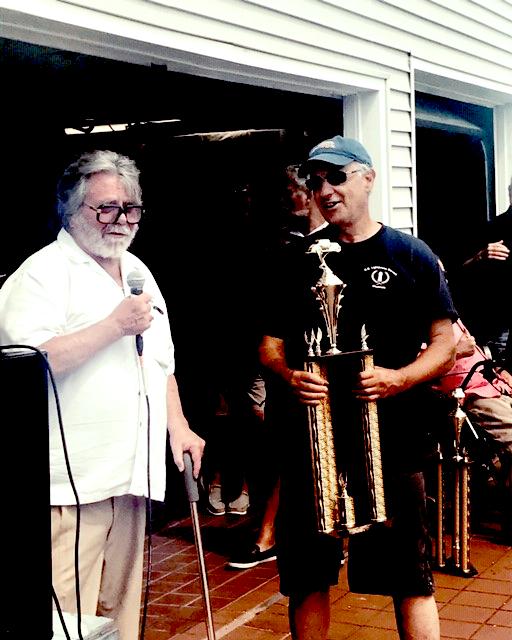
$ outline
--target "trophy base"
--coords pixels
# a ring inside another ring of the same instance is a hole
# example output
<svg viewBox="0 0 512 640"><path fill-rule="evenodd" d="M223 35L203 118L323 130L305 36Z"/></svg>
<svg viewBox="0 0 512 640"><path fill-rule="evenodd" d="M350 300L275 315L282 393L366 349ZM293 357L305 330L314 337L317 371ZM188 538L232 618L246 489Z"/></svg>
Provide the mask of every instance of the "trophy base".
<svg viewBox="0 0 512 640"><path fill-rule="evenodd" d="M456 565L452 559L448 559L444 566L434 565L434 570L438 572L465 578L471 578L478 574L478 570L470 563L467 569L463 569L462 567Z"/></svg>

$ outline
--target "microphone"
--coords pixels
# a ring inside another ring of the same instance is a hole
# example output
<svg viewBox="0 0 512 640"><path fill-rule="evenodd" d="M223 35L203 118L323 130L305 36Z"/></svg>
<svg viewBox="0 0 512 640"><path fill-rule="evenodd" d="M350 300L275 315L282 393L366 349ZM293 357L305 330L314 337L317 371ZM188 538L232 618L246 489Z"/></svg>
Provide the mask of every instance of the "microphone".
<svg viewBox="0 0 512 640"><path fill-rule="evenodd" d="M127 283L130 289L131 295L140 295L143 291L143 287L145 282L145 278L143 274L139 271L135 269L128 274L127 279ZM138 355L142 357L143 349L143 337L139 333L136 337L136 346Z"/></svg>

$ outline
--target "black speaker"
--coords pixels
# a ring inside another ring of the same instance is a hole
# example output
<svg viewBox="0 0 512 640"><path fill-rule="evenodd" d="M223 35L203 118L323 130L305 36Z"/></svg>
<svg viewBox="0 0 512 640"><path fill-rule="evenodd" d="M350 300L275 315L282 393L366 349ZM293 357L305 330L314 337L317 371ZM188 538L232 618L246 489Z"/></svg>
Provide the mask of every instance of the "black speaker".
<svg viewBox="0 0 512 640"><path fill-rule="evenodd" d="M47 380L46 360L41 354L29 349L12 349L0 346L0 405L2 409L1 437L3 454L0 466L0 485L2 489L4 513L0 536L2 555L3 596L0 600L0 640L25 640L29 638L50 639L53 634L52 622L50 493L49 482L49 442Z"/></svg>

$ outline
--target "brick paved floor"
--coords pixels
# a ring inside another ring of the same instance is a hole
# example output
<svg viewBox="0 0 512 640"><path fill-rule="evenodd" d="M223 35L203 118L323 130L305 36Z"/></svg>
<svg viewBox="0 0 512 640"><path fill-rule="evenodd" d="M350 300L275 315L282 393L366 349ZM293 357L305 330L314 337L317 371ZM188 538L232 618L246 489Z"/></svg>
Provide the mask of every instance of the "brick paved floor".
<svg viewBox="0 0 512 640"><path fill-rule="evenodd" d="M227 569L226 562L230 551L253 533L255 524L250 517L214 517L201 514L200 518L210 594L217 640L282 640L290 638L287 616L287 600L278 594L278 580L274 561L243 571ZM492 536L482 534L473 536L471 561L479 571L476 576L469 578L436 572L437 596L443 639L512 640L512 548L492 541ZM145 634L146 640L201 640L207 637L203 611L202 598L191 520L186 517L170 522L153 535L152 574ZM391 600L387 597L352 594L347 591L346 571L342 571L340 583L332 592L332 619L329 640L385 640L397 638Z"/></svg>

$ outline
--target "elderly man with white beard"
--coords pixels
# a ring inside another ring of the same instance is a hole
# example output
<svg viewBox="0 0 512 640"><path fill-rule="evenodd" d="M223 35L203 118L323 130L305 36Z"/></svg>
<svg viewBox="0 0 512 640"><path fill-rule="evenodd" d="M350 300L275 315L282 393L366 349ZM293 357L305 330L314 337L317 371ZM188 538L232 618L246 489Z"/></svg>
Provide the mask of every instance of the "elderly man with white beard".
<svg viewBox="0 0 512 640"><path fill-rule="evenodd" d="M7 280L0 291L0 345L25 344L45 352L56 381L67 452L72 476L68 475L55 398L49 395L52 562L53 585L63 611L76 612L74 551L78 515L80 524L79 573L81 612L114 618L121 640L134 640L138 638L146 512L145 497L163 501L165 489L165 451L168 437L176 466L183 471L185 451L191 455L195 477L199 472L204 441L191 430L183 413L174 373L174 350L164 299L149 269L128 250L144 214L138 169L131 159L110 151L87 152L67 168L58 184L57 199L62 228L55 241L29 257ZM130 282L135 272L137 279L138 292Z"/></svg>

